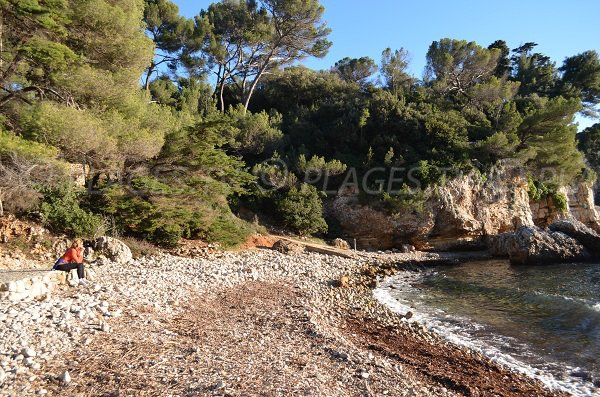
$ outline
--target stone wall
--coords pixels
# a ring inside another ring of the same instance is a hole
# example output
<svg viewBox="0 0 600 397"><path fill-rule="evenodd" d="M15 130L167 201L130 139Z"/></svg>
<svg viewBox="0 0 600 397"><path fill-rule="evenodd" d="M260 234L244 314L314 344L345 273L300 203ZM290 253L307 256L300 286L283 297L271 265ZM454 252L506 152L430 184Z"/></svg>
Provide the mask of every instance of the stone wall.
<svg viewBox="0 0 600 397"><path fill-rule="evenodd" d="M565 216L562 211L558 207L555 203L552 197L548 196L538 201L530 201L530 208L533 220L535 225L542 228L546 227L555 221Z"/></svg>

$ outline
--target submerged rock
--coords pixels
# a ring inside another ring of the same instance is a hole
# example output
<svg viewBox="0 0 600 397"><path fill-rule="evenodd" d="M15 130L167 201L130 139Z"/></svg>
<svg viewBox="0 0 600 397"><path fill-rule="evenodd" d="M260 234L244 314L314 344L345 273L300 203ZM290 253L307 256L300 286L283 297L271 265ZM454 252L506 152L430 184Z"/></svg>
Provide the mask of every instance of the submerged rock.
<svg viewBox="0 0 600 397"><path fill-rule="evenodd" d="M559 231L547 231L538 227L532 226L526 226L519 228L515 233L506 233L490 238L489 248L492 255L499 256L508 256L512 264L526 265L554 263L590 260L591 256L584 246L573 238Z"/></svg>

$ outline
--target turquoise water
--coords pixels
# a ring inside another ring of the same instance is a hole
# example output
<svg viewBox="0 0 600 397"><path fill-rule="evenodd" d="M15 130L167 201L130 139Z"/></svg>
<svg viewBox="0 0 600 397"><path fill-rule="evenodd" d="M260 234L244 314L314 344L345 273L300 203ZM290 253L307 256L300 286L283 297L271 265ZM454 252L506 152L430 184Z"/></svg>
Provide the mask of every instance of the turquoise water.
<svg viewBox="0 0 600 397"><path fill-rule="evenodd" d="M432 269L419 272L404 272L385 282L376 296L401 310L412 310L418 320L450 338L478 348L499 361L541 378L548 384L578 395L600 395L600 264L564 264L539 267L513 267L506 261L485 261Z"/></svg>

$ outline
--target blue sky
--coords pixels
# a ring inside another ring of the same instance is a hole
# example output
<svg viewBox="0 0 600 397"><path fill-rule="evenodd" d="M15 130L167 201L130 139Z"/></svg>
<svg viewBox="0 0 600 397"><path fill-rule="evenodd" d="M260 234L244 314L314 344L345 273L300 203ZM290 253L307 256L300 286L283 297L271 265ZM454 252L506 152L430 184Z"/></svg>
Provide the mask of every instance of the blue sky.
<svg viewBox="0 0 600 397"><path fill-rule="evenodd" d="M548 56L560 66L564 58L591 49L600 52L600 1L592 0L559 1L555 0L514 0L490 1L461 0L447 1L435 0L425 1L373 0L369 2L354 0L320 0L325 7L324 19L332 30L330 39L333 43L328 55L322 59L308 59L303 62L306 66L316 69L328 69L337 61L345 57L357 58L363 56L369 56L379 63L381 52L388 47L395 49L404 48L409 52L411 60L410 70L413 75L421 78L425 64L425 55L431 42L445 37L474 41L485 47L497 39L505 40L511 49L530 41L539 43L535 50ZM192 17L215 1L174 0L184 16ZM580 119L580 127L593 124L592 120Z"/></svg>

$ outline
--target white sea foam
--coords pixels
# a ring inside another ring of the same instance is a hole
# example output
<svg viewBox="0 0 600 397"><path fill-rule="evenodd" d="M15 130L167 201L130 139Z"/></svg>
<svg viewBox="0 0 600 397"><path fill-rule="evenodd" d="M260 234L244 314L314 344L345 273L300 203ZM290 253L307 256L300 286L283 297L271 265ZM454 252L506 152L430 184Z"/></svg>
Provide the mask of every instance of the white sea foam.
<svg viewBox="0 0 600 397"><path fill-rule="evenodd" d="M468 333L484 327L464 318L454 317L442 312L438 309L430 308L415 307L414 303L407 300L402 300L402 296L408 292L416 292L411 284L420 282L424 275L416 272L401 272L401 273L382 282L379 288L375 289L373 293L375 298L397 313L404 314L410 310L413 314L411 321L416 321L452 343L469 348L482 354L494 361L542 382L549 388L566 392L576 396L599 396L598 392L593 385L575 377L567 377L560 379L556 377L545 368L536 368L502 351L497 347L481 339L473 337ZM519 341L503 337L490 335L488 341L495 338L495 345L509 344L514 347ZM555 363L557 368L562 368L564 372L568 374L581 371L581 368L574 368L561 364ZM600 311L600 303L594 305L594 310ZM535 352L528 352L533 356Z"/></svg>

